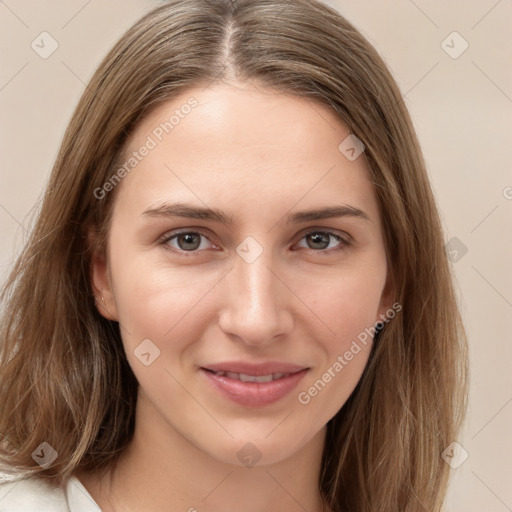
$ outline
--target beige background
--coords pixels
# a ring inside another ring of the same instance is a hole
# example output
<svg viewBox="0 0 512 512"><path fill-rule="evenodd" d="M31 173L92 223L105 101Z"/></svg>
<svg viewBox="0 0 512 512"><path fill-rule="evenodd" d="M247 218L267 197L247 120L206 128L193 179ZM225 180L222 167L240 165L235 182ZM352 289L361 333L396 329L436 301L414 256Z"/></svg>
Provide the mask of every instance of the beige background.
<svg viewBox="0 0 512 512"><path fill-rule="evenodd" d="M446 242L456 236L468 251L453 263L461 305L470 337L472 375L470 410L463 435L457 440L470 456L453 474L446 510L457 512L512 512L512 397L510 321L512 317L511 231L512 205L511 141L512 125L512 2L508 0L449 1L439 0L400 0L388 3L375 0L330 0L378 49L398 81L417 128L444 223ZM73 108L101 58L128 26L158 2L147 0L118 0L107 2L96 0L49 1L6 0L0 3L1 70L0 79L1 132L0 137L0 277L2 281L21 246ZM48 31L60 46L51 56L44 60L30 46L42 31ZM455 30L463 37L450 36L445 43L452 54L463 48L464 39L469 46L463 54L454 59L442 48L442 42Z"/></svg>

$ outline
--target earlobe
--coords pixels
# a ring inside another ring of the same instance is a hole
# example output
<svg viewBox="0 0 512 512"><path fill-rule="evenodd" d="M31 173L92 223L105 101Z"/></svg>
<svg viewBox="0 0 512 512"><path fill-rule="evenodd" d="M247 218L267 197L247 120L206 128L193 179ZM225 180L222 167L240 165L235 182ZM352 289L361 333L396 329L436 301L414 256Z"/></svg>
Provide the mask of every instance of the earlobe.
<svg viewBox="0 0 512 512"><path fill-rule="evenodd" d="M109 311L106 305L105 299L102 295L98 300L98 296L101 293L97 290L95 290L95 301L96 307L99 313L104 317L110 320L116 320L116 319L113 314Z"/></svg>
<svg viewBox="0 0 512 512"><path fill-rule="evenodd" d="M95 297L95 301L98 312L104 317L109 320L118 321L117 310L111 284L107 261L106 250L102 250L96 247L93 242L89 246L94 248L91 252L90 277L92 289Z"/></svg>

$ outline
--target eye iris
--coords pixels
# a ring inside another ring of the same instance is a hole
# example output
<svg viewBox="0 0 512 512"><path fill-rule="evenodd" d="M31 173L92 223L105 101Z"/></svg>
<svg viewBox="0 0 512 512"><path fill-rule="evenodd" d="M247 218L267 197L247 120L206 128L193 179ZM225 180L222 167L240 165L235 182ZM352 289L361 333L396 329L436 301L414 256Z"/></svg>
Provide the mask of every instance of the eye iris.
<svg viewBox="0 0 512 512"><path fill-rule="evenodd" d="M326 243L325 247L313 247L311 248L318 249L325 249L329 246L330 236L330 235L326 233L317 232L312 234L308 235L309 239L312 240L313 244L319 243L322 244Z"/></svg>
<svg viewBox="0 0 512 512"><path fill-rule="evenodd" d="M199 234L191 233L182 233L177 236L178 244L182 250L195 250L199 247L201 240ZM181 240L185 240L185 244L180 243ZM192 244L193 247L191 247L187 244ZM194 241L195 238L195 243Z"/></svg>

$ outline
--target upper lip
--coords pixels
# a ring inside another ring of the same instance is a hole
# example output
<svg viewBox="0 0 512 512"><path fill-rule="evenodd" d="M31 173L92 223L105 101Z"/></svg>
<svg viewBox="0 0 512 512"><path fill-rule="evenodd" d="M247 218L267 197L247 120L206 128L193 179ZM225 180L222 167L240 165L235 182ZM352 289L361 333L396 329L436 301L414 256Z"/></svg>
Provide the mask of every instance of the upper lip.
<svg viewBox="0 0 512 512"><path fill-rule="evenodd" d="M218 372L222 371L236 373L254 376L260 376L278 373L295 373L302 370L307 369L307 367L299 365L275 361L276 362L253 363L241 361L228 361L219 363L211 364L202 367L202 368Z"/></svg>

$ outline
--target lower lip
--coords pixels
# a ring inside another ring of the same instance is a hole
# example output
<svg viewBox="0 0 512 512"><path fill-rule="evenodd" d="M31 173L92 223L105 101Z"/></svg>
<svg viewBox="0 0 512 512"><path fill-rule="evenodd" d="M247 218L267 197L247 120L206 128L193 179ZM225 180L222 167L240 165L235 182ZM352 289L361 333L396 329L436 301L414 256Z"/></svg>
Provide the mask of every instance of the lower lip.
<svg viewBox="0 0 512 512"><path fill-rule="evenodd" d="M261 407L269 405L281 399L291 392L298 384L308 371L308 368L292 374L287 377L264 383L254 382L244 382L224 376L219 376L212 372L201 368L201 371L221 394L239 405L253 407Z"/></svg>

